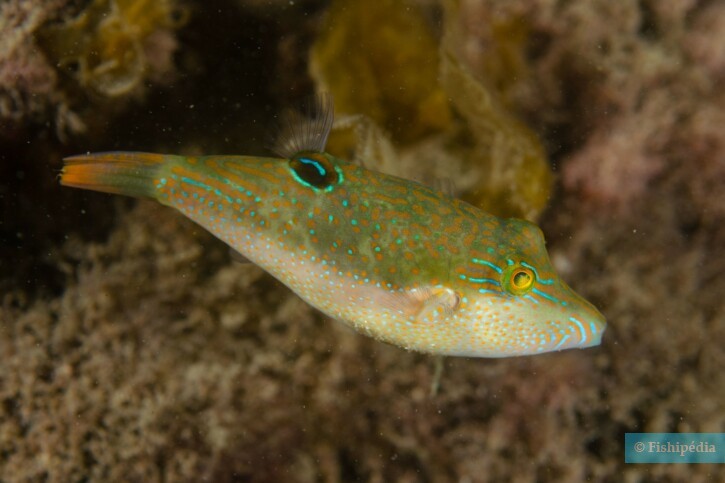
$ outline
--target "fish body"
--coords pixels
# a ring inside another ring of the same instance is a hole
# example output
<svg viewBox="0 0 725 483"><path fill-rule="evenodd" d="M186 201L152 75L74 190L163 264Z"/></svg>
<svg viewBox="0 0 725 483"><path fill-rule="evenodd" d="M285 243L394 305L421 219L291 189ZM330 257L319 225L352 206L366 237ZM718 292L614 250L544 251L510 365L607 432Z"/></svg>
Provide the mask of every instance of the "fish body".
<svg viewBox="0 0 725 483"><path fill-rule="evenodd" d="M605 327L604 318L593 306L574 292L555 274L547 253L542 232L532 223L516 219L502 219L486 213L462 201L412 181L376 172L323 152L319 131L317 137L292 143L281 158L245 156L184 156L121 152L91 154L67 158L61 177L62 184L95 190L152 198L183 213L279 280L317 309L367 335L408 349L435 354L483 357L503 357L598 345Z"/></svg>

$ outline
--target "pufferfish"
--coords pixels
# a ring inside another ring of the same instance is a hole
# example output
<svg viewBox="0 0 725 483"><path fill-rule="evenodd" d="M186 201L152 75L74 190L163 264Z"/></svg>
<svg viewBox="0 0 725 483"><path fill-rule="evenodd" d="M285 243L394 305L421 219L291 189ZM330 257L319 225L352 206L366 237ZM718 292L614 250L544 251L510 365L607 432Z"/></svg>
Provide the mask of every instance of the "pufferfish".
<svg viewBox="0 0 725 483"><path fill-rule="evenodd" d="M154 199L181 212L283 283L310 305L362 333L406 349L440 355L480 357L509 357L599 345L607 323L600 312L563 282L552 268L541 229L521 219L502 219L417 182L376 172L324 152L333 121L333 106L329 96L319 96L307 115L290 118L275 147L279 157L238 156L234 155L189 156L128 152L108 152L66 157L60 180L63 185L117 194Z"/></svg>

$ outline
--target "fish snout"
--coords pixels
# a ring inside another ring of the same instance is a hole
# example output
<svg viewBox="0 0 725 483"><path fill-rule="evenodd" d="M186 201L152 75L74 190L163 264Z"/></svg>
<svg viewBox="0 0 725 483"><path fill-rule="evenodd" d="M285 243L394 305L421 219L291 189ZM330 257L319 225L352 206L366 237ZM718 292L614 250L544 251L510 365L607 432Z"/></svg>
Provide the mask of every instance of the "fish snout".
<svg viewBox="0 0 725 483"><path fill-rule="evenodd" d="M573 314L568 317L574 328L574 332L578 334L578 342L575 347L586 348L600 345L603 334L606 329L606 319L602 313L588 301L572 291L572 295L578 300L570 306L577 307Z"/></svg>

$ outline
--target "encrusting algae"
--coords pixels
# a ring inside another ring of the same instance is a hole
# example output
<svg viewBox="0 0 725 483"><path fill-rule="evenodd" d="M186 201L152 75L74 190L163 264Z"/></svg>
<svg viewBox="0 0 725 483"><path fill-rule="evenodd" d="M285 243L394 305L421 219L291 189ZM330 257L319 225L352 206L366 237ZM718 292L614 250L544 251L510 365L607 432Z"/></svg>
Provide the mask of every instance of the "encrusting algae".
<svg viewBox="0 0 725 483"><path fill-rule="evenodd" d="M320 30L310 52L310 70L320 89L333 95L339 114L363 114L392 134L395 139L405 143L450 128L451 114L445 92L438 83L438 45L428 25L418 11L397 0L381 0L376 2L335 0L327 11L326 27Z"/></svg>
<svg viewBox="0 0 725 483"><path fill-rule="evenodd" d="M536 134L509 112L511 100L505 85L526 71L523 53L528 31L516 18L501 17L492 27L495 42L484 72L472 73L464 64L459 51L461 23L459 2L444 1L445 19L442 39L438 43L420 11L401 2L387 0L374 3L356 0L334 2L327 14L329 28L322 30L311 50L310 71L319 88L333 94L343 126L357 125L359 150L384 155L372 161L378 169L397 175L410 176L419 172L421 164L430 159L434 171L447 173L461 191L462 198L476 206L499 216L513 216L535 220L547 204L553 179L544 149ZM344 128L341 135L334 131L330 141L330 152L348 155L354 140ZM411 159L412 169L405 170L401 165L405 158ZM355 115L356 123L345 122L345 115Z"/></svg>
<svg viewBox="0 0 725 483"><path fill-rule="evenodd" d="M63 24L49 26L38 33L38 39L46 54L63 68L76 70L76 76L82 86L86 86L101 94L111 97L127 93L140 85L142 80L150 75L159 75L163 72L154 72L153 68L164 70L170 67L170 53L175 47L175 42L170 32L183 24L186 16L184 10L176 5L175 0L93 0L77 17ZM149 62L149 56L163 57L154 63Z"/></svg>

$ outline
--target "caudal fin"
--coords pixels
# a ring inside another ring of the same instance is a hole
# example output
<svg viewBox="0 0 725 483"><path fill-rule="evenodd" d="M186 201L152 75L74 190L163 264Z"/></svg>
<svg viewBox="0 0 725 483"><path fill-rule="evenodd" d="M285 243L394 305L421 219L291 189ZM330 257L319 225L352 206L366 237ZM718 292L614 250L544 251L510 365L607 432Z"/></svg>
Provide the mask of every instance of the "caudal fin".
<svg viewBox="0 0 725 483"><path fill-rule="evenodd" d="M69 157L64 159L64 166L61 172L60 181L62 185L104 192L139 197L146 197L155 198L157 185L162 182L160 172L165 161L169 160L172 156L148 153L126 152L104 152Z"/></svg>

